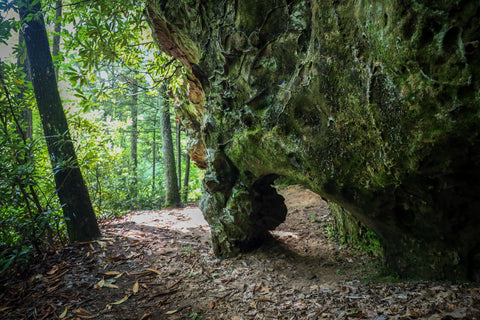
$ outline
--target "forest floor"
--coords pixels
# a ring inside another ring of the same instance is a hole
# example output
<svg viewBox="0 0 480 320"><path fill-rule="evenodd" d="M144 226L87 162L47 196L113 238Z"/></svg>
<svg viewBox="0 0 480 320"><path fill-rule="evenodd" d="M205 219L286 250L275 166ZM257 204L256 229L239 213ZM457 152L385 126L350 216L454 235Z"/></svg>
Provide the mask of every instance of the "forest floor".
<svg viewBox="0 0 480 320"><path fill-rule="evenodd" d="M209 245L209 229L197 206L169 210L136 212L101 222L103 238L97 241L69 246L47 256L40 262L30 267L28 276L0 280L0 319L228 319L370 319L375 320L398 319L480 319L480 284L458 284L434 282L401 282L379 277L378 259L337 243L328 233L328 227L331 223L327 204L319 196L295 186L282 190L289 212L287 220L272 233L273 237L269 243L254 252L231 259L222 260L215 258Z"/></svg>

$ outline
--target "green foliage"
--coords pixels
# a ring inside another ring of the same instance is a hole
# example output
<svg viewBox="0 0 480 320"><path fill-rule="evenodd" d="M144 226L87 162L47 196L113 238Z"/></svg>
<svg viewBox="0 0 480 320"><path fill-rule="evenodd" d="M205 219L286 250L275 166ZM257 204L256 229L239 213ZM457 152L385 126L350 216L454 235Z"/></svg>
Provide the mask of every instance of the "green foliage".
<svg viewBox="0 0 480 320"><path fill-rule="evenodd" d="M69 114L72 137L76 143L77 150L82 152L77 152L80 165L90 192L91 200L98 215L105 217L120 214L132 208L128 200L129 188L129 184L127 170L128 166L125 162L125 158L129 158L126 150L118 146L119 141L121 138L122 130L126 128L126 124L120 121L115 121L105 122L101 120L101 112L97 111L92 111L86 114L81 110L71 110Z"/></svg>
<svg viewBox="0 0 480 320"><path fill-rule="evenodd" d="M6 19L2 16L4 15L0 15L0 44L4 44L7 45L7 39L10 38L12 30L14 30L16 25L14 20L11 18ZM0 12L7 12L12 9L13 5L13 3L6 1L0 1Z"/></svg>
<svg viewBox="0 0 480 320"><path fill-rule="evenodd" d="M118 214L133 209L158 208L163 201L165 191L164 184L158 113L158 85L168 79L171 95L183 90L183 74L177 73L178 67L177 63L159 52L151 37L148 25L143 14L143 7L141 3L124 0L118 2L97 1L93 3L64 3L64 25L74 24L76 29L64 28L63 36L65 61L61 66L61 75L70 81L73 88L71 106L70 125L77 147L83 174L87 182L93 202L98 214L104 217ZM131 117L132 95L136 96L138 120L138 164L135 171L132 166L130 143L132 138ZM204 174L192 166L190 173L192 183L189 187L189 200L198 200L201 194L200 179ZM182 150L186 150L186 138L182 135ZM183 160L182 171L186 168Z"/></svg>
<svg viewBox="0 0 480 320"><path fill-rule="evenodd" d="M364 237L365 241L363 246L361 247L363 251L367 252L381 256L383 252L382 246L376 233L370 230L369 230L365 233Z"/></svg>
<svg viewBox="0 0 480 320"><path fill-rule="evenodd" d="M152 95L150 91L141 89L148 85L145 79L137 75L138 92L137 97L138 126L137 130L138 138L138 163L136 175L132 171L130 155L131 124L132 120L130 114L131 102L129 85L134 74L118 66L114 68L105 68L97 72L95 79L101 80L100 85L96 81L81 88L84 94L92 96L92 102L97 107L85 109L78 105L78 100L69 101L68 105L72 105L68 114L70 121L70 129L78 151L79 162L90 192L91 198L97 212L102 218L120 214L130 210L143 209L153 209L161 207L164 200L165 193L159 124L159 109L156 96ZM200 181L204 173L192 165L190 172L189 200L198 200L201 195L201 186ZM108 93L101 98L93 93L104 85L108 86ZM186 150L186 140L182 133L181 140L181 150ZM185 163L182 162L182 172L185 172ZM156 173L153 177L154 161ZM136 176L136 184L132 181Z"/></svg>
<svg viewBox="0 0 480 320"><path fill-rule="evenodd" d="M203 319L203 315L201 315L201 313L194 312L190 314L189 317L189 318L196 319L198 320Z"/></svg>
<svg viewBox="0 0 480 320"><path fill-rule="evenodd" d="M59 68L59 85L78 159L97 215L103 218L118 215L131 210L154 209L162 207L165 191L158 113L158 85L169 79L169 91L172 96L185 89L184 76L178 72L178 64L159 52L150 36L150 31L143 14L143 3L134 1L71 1L63 0L62 50L53 60ZM0 105L0 271L5 272L14 265L25 264L33 255L54 247L66 239L64 222L56 195L53 176L31 85L22 71L13 63L2 63ZM138 164L136 170L132 170L131 155L132 120L131 115L132 94L136 95L138 119ZM191 165L188 201L200 199L203 171ZM0 16L0 44L12 43L11 35L19 30L19 22L4 17ZM19 132L24 112L27 108L33 112L33 137L23 139ZM46 22L55 22L55 0L44 0L43 5ZM12 53L23 63L26 57L24 49L16 45ZM0 2L0 11L14 9L15 1ZM182 161L186 151L187 140L182 131L181 136ZM168 102L175 106L180 103L177 98ZM175 123L175 114L171 113L172 123ZM9 100L2 89L9 91ZM185 173L185 160L181 170ZM134 93L132 84L137 86Z"/></svg>
<svg viewBox="0 0 480 320"><path fill-rule="evenodd" d="M54 194L55 190L50 172L48 168L48 159L45 145L39 140L28 138L25 133L25 125L22 121L22 113L31 108L31 85L24 80L25 75L13 64L1 63L1 78L2 92L0 98L0 193L2 201L0 203L0 274L6 271L13 265L21 265L28 261L33 253L42 253L58 243L65 241L65 229L61 217L61 211Z"/></svg>
<svg viewBox="0 0 480 320"><path fill-rule="evenodd" d="M361 251L378 256L383 256L383 248L379 238L376 233L367 227L343 208L329 201L329 207L334 219L332 226L327 227L327 232L330 237L336 237L341 244L346 243Z"/></svg>
<svg viewBox="0 0 480 320"><path fill-rule="evenodd" d="M329 226L326 227L327 234L329 238L333 238L336 237L336 233L333 227Z"/></svg>

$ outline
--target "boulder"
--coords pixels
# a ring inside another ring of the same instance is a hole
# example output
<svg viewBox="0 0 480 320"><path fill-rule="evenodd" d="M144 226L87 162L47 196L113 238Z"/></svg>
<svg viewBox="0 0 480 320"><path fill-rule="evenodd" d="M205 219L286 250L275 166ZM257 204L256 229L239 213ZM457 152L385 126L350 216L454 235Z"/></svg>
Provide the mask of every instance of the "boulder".
<svg viewBox="0 0 480 320"><path fill-rule="evenodd" d="M438 1L388 0L332 1L308 0L223 1L147 0L146 14L160 49L176 58L185 66L189 89L189 102L180 106L178 112L189 130L194 160L198 165L206 168L205 189L201 207L211 227L214 252L220 256L232 256L260 245L269 232L285 219L286 211L283 199L271 186L276 178L285 177L314 191L366 225L378 235L384 249L386 263L402 276L432 279L480 279L480 146L479 142L480 88L480 2L473 0Z"/></svg>

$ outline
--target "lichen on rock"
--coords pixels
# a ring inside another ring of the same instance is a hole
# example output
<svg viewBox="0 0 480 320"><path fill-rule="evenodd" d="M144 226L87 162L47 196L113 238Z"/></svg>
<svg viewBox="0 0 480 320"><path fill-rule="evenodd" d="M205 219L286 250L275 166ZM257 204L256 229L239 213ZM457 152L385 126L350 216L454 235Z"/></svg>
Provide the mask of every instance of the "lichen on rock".
<svg viewBox="0 0 480 320"><path fill-rule="evenodd" d="M286 213L281 198L270 185L276 177L283 176L304 186L343 208L374 231L381 239L387 264L405 276L428 278L463 278L478 279L480 275L480 242L478 235L480 216L479 180L480 176L479 124L480 90L480 27L476 19L480 14L480 2L471 0L434 2L430 1L317 1L313 0L225 1L171 1L147 0L146 13L160 48L184 63L190 84L191 104L181 107L179 114L190 120L196 153L204 158L196 160L207 167L202 210L212 228L212 241L216 254L230 256L258 245L270 230L283 221Z"/></svg>

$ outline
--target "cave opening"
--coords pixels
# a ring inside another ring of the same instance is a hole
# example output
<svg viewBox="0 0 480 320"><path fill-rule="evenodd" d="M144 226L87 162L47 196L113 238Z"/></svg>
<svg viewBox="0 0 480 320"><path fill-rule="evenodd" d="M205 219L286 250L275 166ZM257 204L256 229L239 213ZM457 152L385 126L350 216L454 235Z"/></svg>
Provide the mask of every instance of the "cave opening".
<svg viewBox="0 0 480 320"><path fill-rule="evenodd" d="M333 239L335 235L333 226L334 224L330 209L327 203L321 196L283 176L271 174L258 179L252 186L253 192L253 217L258 229L267 230L274 240L290 252L303 256L321 256L325 249L325 243Z"/></svg>
<svg viewBox="0 0 480 320"><path fill-rule="evenodd" d="M273 237L279 241L291 251L302 256L322 256L328 237L334 238L333 226L333 222L327 202L319 195L299 185L280 185L276 184L275 188L280 195L284 198L284 202L287 209L287 214L284 222L278 225L275 229L270 231Z"/></svg>
<svg viewBox="0 0 480 320"><path fill-rule="evenodd" d="M344 240L335 230L335 222L333 213L328 203L321 196L302 186L292 182L282 177L272 175L261 179L262 188L258 188L259 184L255 185L256 191L267 190L270 198L274 192L276 202L281 201L283 205L287 209L283 222L270 226L268 233L270 238L258 249L273 259L280 257L295 262L299 273L303 277L329 279L341 277L347 278L371 276L377 273L378 257L356 250ZM261 213L264 218L279 209L281 205L274 201L265 204L261 207L270 209Z"/></svg>

